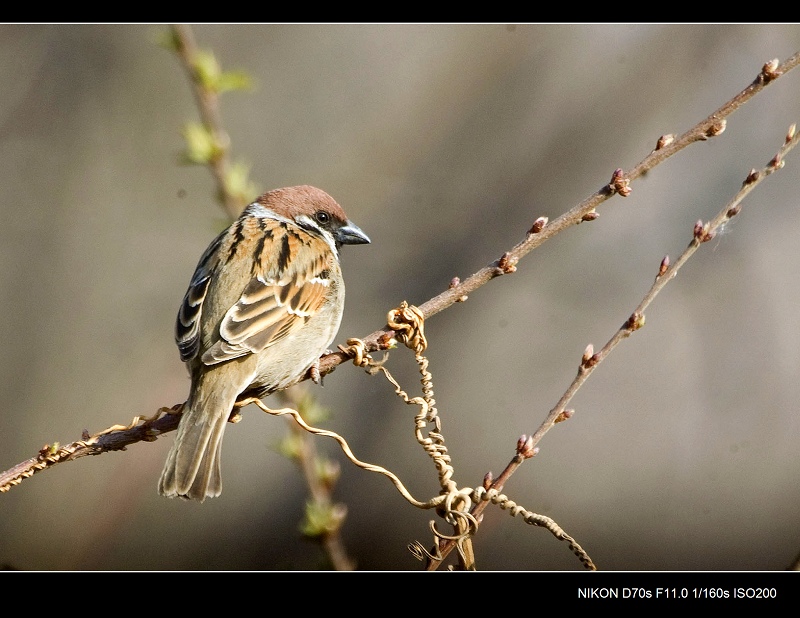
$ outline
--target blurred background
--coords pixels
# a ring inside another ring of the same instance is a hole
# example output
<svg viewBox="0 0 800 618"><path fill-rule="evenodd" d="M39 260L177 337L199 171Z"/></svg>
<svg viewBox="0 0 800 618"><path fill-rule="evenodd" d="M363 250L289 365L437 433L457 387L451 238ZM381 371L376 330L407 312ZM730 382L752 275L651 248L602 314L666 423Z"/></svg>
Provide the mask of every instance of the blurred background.
<svg viewBox="0 0 800 618"><path fill-rule="evenodd" d="M197 44L215 52L224 69L248 71L256 88L222 96L222 115L237 160L247 161L259 190L308 183L329 191L373 242L342 251L348 302L337 343L374 332L402 299L418 305L444 290L454 276L466 278L518 243L538 216L557 217L609 181L614 168L630 169L652 150L660 134L681 134L751 83L767 60L787 58L800 49L800 25L276 25L195 25ZM143 25L0 25L0 186L0 310L3 318L0 393L0 470L32 457L45 443L65 443L185 400L189 383L172 337L175 315L198 257L225 222L208 169L179 165L183 125L200 117L178 57L157 44L167 26ZM783 570L800 551L800 325L798 277L800 258L800 153L790 154L785 169L758 187L723 235L703 247L648 309L646 327L624 342L597 370L573 401L575 416L546 434L539 454L514 475L505 492L523 507L555 519L604 570ZM498 474L512 457L518 435L533 433L570 383L588 342L599 349L626 319L650 286L664 254L676 259L689 242L696 219L709 220L735 194L750 169L763 167L780 147L790 123L800 122L800 71L782 77L729 118L724 135L683 151L634 184L632 195L603 203L598 220L567 230L522 260L515 275L498 278L425 325L442 430L461 486L476 486L488 470ZM300 471L276 450L288 424L251 408L225 432L222 496L199 505L158 497L156 484L174 434L117 452L57 466L0 495L0 565L23 570L311 570L325 567L324 555L298 531L307 495ZM435 470L413 438L415 408L402 404L385 381L346 364L312 390L331 415L325 426L346 436L358 458L393 470L419 500L438 493ZM317 438L316 447L343 467L334 497L349 508L342 534L348 553L361 570L420 570L406 546L417 539L430 546L430 514L410 507L387 479L349 465L332 440ZM583 570L564 542L490 507L474 544L481 570ZM396 350L388 365L412 396L420 387L410 351Z"/></svg>

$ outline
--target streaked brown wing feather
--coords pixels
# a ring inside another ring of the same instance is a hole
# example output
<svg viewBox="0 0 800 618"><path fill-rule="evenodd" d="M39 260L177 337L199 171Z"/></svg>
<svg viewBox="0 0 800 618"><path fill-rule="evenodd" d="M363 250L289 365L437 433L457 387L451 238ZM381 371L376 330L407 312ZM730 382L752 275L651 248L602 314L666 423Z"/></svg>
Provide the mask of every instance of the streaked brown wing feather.
<svg viewBox="0 0 800 618"><path fill-rule="evenodd" d="M247 285L238 301L226 313L219 327L221 340L205 353L202 360L208 364L222 361L262 350L278 342L303 325L322 305L328 290L327 263L331 253L324 241L300 229L284 226L264 243L255 262L253 279Z"/></svg>
<svg viewBox="0 0 800 618"><path fill-rule="evenodd" d="M187 362L194 358L200 350L201 338L200 330L202 319L204 302L212 280L211 274L216 263L215 257L220 246L224 242L225 235L224 231L213 241L202 255L180 307L175 327L175 339L178 346L182 361Z"/></svg>

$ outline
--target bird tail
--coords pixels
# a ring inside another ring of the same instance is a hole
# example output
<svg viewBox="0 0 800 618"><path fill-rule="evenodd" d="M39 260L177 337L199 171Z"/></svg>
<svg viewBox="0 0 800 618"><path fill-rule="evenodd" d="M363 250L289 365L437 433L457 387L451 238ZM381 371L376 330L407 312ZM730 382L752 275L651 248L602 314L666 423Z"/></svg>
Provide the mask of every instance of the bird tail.
<svg viewBox="0 0 800 618"><path fill-rule="evenodd" d="M202 501L206 498L220 496L222 486L220 457L223 434L238 393L236 389L227 388L218 379L216 384L193 385L190 396L184 406L176 438L167 458L159 483L159 491L161 495Z"/></svg>

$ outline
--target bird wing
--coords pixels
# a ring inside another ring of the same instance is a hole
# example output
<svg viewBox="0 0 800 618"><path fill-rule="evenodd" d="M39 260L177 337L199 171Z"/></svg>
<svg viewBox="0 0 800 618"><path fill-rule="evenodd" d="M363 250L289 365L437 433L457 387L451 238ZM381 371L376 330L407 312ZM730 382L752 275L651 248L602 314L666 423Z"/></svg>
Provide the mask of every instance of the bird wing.
<svg viewBox="0 0 800 618"><path fill-rule="evenodd" d="M264 234L254 254L252 276L238 300L225 314L219 326L220 339L202 355L204 364L213 364L259 351L273 345L301 327L321 308L330 287L330 261L333 257L326 241L300 228L284 223L274 226L271 234Z"/></svg>
<svg viewBox="0 0 800 618"><path fill-rule="evenodd" d="M180 307L175 326L175 339L179 349L181 360L187 362L197 356L200 348L200 328L203 311L203 305L211 283L215 258L225 236L224 232L213 241L202 255Z"/></svg>

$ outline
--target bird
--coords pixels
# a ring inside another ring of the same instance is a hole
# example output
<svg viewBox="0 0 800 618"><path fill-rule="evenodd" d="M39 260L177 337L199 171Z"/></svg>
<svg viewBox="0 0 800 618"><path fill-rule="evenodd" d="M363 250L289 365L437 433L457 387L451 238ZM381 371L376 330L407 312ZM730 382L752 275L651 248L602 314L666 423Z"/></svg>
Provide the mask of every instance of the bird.
<svg viewBox="0 0 800 618"><path fill-rule="evenodd" d="M347 217L341 206L323 190L307 185L269 190L245 208L236 220L212 241L200 258L178 312L175 327L175 338L182 361L187 365L191 380L189 395L183 406L177 434L167 458L157 487L161 495L199 501L221 494L221 447L224 430L237 402L250 397L263 398L296 382L315 366L336 337L344 310L345 290L339 257L341 246L371 243L369 237Z"/></svg>

